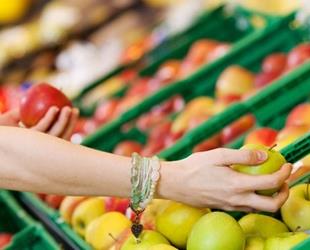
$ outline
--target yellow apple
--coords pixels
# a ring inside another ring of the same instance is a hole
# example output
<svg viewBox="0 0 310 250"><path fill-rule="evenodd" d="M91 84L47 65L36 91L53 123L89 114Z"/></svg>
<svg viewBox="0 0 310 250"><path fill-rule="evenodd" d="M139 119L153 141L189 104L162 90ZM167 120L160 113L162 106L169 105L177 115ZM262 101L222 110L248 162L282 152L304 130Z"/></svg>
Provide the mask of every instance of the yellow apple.
<svg viewBox="0 0 310 250"><path fill-rule="evenodd" d="M176 250L178 249L170 245L164 244L159 244L157 245L152 246L149 250Z"/></svg>
<svg viewBox="0 0 310 250"><path fill-rule="evenodd" d="M105 208L103 199L101 198L90 198L78 205L76 209L74 211L72 217L72 225L74 230L80 235L84 237L86 228L92 221L100 216L105 212Z"/></svg>
<svg viewBox="0 0 310 250"><path fill-rule="evenodd" d="M264 240L262 237L252 236L251 236L246 238L246 245L244 250L264 250Z"/></svg>
<svg viewBox="0 0 310 250"><path fill-rule="evenodd" d="M268 159L263 163L258 165L250 166L242 165L238 164L232 166L233 169L239 172L251 175L262 175L271 174L279 170L286 161L284 157L278 152L276 150L270 149L262 145L256 144L258 145L252 144L247 144L241 148L241 149L258 150L265 151L268 155ZM262 195L271 195L275 193L278 189L273 189L271 190L266 190L258 191L256 192Z"/></svg>
<svg viewBox="0 0 310 250"><path fill-rule="evenodd" d="M192 228L197 221L205 214L205 210L195 208L179 203L174 202L168 206L161 214L157 216L156 221L156 230L162 234L174 245L180 248L185 248L189 233L190 233Z"/></svg>
<svg viewBox="0 0 310 250"><path fill-rule="evenodd" d="M299 126L295 127L291 126L292 127L286 127L279 132L276 139L276 144L277 144L275 148L276 150L280 150L282 149L300 137L304 135L310 131L310 128L307 126Z"/></svg>
<svg viewBox="0 0 310 250"><path fill-rule="evenodd" d="M257 236L265 238L270 237L276 235L280 233L288 232L289 231L285 224L282 222L272 217L266 215L258 214L249 214L242 217L239 221L239 223L244 232L247 236Z"/></svg>
<svg viewBox="0 0 310 250"><path fill-rule="evenodd" d="M195 224L191 231L187 244L187 250L244 250L246 237L242 229L238 223L233 217L223 212L213 212L205 215Z"/></svg>
<svg viewBox="0 0 310 250"><path fill-rule="evenodd" d="M155 231L148 230L144 230L140 237L140 241L142 242L137 242L137 241L133 235L130 236L124 244L121 249L122 250L150 250L151 247L156 245L163 244L169 245L169 243L165 237L159 233Z"/></svg>
<svg viewBox="0 0 310 250"><path fill-rule="evenodd" d="M122 214L118 212L109 212L102 215L94 220L87 226L86 231L86 240L93 248L98 249L109 249L119 238L123 231L131 227L131 221Z"/></svg>
<svg viewBox="0 0 310 250"><path fill-rule="evenodd" d="M79 196L68 196L66 197L65 197L60 206L59 210L60 214L64 221L68 223L69 224L71 224L72 220L72 215L74 211L79 204L89 198L85 197Z"/></svg>
<svg viewBox="0 0 310 250"><path fill-rule="evenodd" d="M303 232L290 232L288 233L283 233L273 237L269 238L266 240L264 250L292 250L294 246L298 245L301 242L309 238L309 235Z"/></svg>
<svg viewBox="0 0 310 250"><path fill-rule="evenodd" d="M306 230L310 230L310 184L300 184L291 188L290 187L290 192L288 200L284 204L281 209L281 213L283 220L286 224L292 231L299 230L305 231Z"/></svg>

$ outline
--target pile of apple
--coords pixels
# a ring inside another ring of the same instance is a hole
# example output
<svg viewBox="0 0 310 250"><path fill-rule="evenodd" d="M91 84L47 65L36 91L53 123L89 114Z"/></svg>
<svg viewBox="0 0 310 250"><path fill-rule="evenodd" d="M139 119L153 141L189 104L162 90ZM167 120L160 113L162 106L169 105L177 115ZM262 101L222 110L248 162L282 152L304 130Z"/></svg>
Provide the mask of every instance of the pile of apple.
<svg viewBox="0 0 310 250"><path fill-rule="evenodd" d="M209 63L224 55L229 49L231 45L217 41L206 39L197 41L193 44L188 53L182 61L176 60L169 60L160 67L153 77L137 77L135 70L126 71L119 76L113 78L98 88L98 91L91 94L90 99L92 98L97 99L98 95L108 96L108 93L114 93L124 87L124 82L128 81L128 89L125 95L121 98L114 98L106 100L99 104L92 119L81 119L80 124L77 129L76 132L83 136L93 132L100 126L110 121L138 103L150 94L171 83L190 74L206 63ZM175 100L171 100L164 104L160 111L158 108L157 115L165 116L172 112L180 111L174 106L178 106L179 98Z"/></svg>
<svg viewBox="0 0 310 250"><path fill-rule="evenodd" d="M124 214L128 204L126 200L99 197L95 198L77 197L66 197L60 206L60 212L64 220L95 249L120 250L171 250L176 249L199 250L217 250L221 249L234 250L288 250L310 236L303 231L310 230L310 191L307 184L300 184L290 189L290 197L281 209L282 221L270 216L252 213L246 215L237 222L234 218L223 212L213 212L209 209L200 209L172 201L160 200L153 200L142 215L141 220L144 226L144 230L140 238L141 242L137 243L130 230L131 225L130 218L132 214L130 209Z"/></svg>
<svg viewBox="0 0 310 250"><path fill-rule="evenodd" d="M153 155L170 146L177 140L185 134L212 116L217 114L233 103L247 98L257 92L277 78L301 64L310 58L310 44L302 44L294 48L287 56L283 53L275 53L266 57L263 61L261 73L255 74L242 67L235 65L226 68L219 77L216 84L216 94L214 98L203 96L197 97L185 104L184 99L180 96L175 96L161 105L156 106L148 113L140 117L136 122L137 127L148 134L148 140L145 146L133 141L125 141L116 146L114 153L128 156L133 152L138 152L145 156ZM225 145L231 142L255 125L255 117L251 115L245 115L225 128L219 133L197 145L193 150L194 152L205 151ZM99 107L98 112L101 111L101 114L107 114L112 101ZM171 114L178 112L176 119L171 119Z"/></svg>

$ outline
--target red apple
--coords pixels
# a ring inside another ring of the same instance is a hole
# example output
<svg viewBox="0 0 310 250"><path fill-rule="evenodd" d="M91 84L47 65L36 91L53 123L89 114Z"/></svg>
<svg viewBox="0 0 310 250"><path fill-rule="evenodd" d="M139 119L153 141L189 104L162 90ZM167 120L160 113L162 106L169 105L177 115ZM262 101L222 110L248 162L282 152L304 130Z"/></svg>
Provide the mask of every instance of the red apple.
<svg viewBox="0 0 310 250"><path fill-rule="evenodd" d="M112 119L115 111L119 103L120 102L116 99L111 99L111 100L101 103L97 108L94 115L94 119L100 124L102 124L107 122Z"/></svg>
<svg viewBox="0 0 310 250"><path fill-rule="evenodd" d="M128 69L124 71L120 74L121 79L125 82L127 83L132 81L133 80L134 80L137 75L137 71L132 69Z"/></svg>
<svg viewBox="0 0 310 250"><path fill-rule="evenodd" d="M293 109L288 116L286 123L286 126L309 126L310 128L310 103L302 103L304 104L300 104Z"/></svg>
<svg viewBox="0 0 310 250"><path fill-rule="evenodd" d="M161 140L157 141L149 141L148 143L143 149L141 153L141 155L145 156L146 157L151 157L155 155L160 152L160 151L164 149L165 145L165 140L163 137Z"/></svg>
<svg viewBox="0 0 310 250"><path fill-rule="evenodd" d="M140 130L144 131L148 131L152 129L159 124L162 123L163 120L165 120L166 115L162 113L152 112L150 112L138 118L136 125Z"/></svg>
<svg viewBox="0 0 310 250"><path fill-rule="evenodd" d="M184 108L185 102L182 96L181 96L178 95L173 97L161 104L155 107L154 106L153 112L158 113L160 113L169 114L173 112L178 112L182 110Z"/></svg>
<svg viewBox="0 0 310 250"><path fill-rule="evenodd" d="M207 58L207 62L211 62L225 55L231 48L232 47L228 44L222 43L218 45L214 48L215 49L211 51Z"/></svg>
<svg viewBox="0 0 310 250"><path fill-rule="evenodd" d="M283 71L285 69L287 62L287 55L286 55L283 53L273 53L265 58L263 62L262 68L263 72L274 72L278 73Z"/></svg>
<svg viewBox="0 0 310 250"><path fill-rule="evenodd" d="M158 141L163 140L166 136L170 134L172 123L171 121L162 121L162 123L161 123L156 126L150 131L149 138L150 141Z"/></svg>
<svg viewBox="0 0 310 250"><path fill-rule="evenodd" d="M192 45L186 57L186 59L191 61L195 64L200 64L204 63L210 54L212 52L216 49L219 44L219 42L217 41L207 39L203 39L196 42Z"/></svg>
<svg viewBox="0 0 310 250"><path fill-rule="evenodd" d="M254 130L248 134L245 140L244 144L260 144L269 147L273 146L275 143L277 135L278 132L275 130L270 128L264 127L265 128L261 128Z"/></svg>
<svg viewBox="0 0 310 250"><path fill-rule="evenodd" d="M104 199L106 212L110 212L114 211L119 212L125 214L129 206L131 200L127 199L112 197L105 197Z"/></svg>
<svg viewBox="0 0 310 250"><path fill-rule="evenodd" d="M238 137L247 131L255 125L255 117L252 115L246 115L239 118L239 119L223 129L221 136L221 141L223 145L227 144L231 142Z"/></svg>
<svg viewBox="0 0 310 250"><path fill-rule="evenodd" d="M184 134L183 132L175 133L173 133L172 130L168 136L166 136L165 141L165 148L167 148L173 145L177 140L181 138Z"/></svg>
<svg viewBox="0 0 310 250"><path fill-rule="evenodd" d="M50 107L55 106L61 109L66 106L72 107L72 105L68 98L59 90L47 84L43 83L34 86L30 88L22 98L20 105L20 112L21 120L26 127L31 127L37 124L43 117L46 113Z"/></svg>
<svg viewBox="0 0 310 250"><path fill-rule="evenodd" d="M310 132L310 127L308 126L288 126L290 127L286 127L279 132L277 136L276 141L277 144L276 149L279 150L285 147L302 136L309 132Z"/></svg>
<svg viewBox="0 0 310 250"><path fill-rule="evenodd" d="M303 43L294 48L288 55L287 63L287 67L290 69L292 69L298 66L306 61L310 58L310 43Z"/></svg>
<svg viewBox="0 0 310 250"><path fill-rule="evenodd" d="M124 141L120 143L115 147L113 153L119 155L126 156L130 157L134 152L139 153L142 151L142 146L140 143L133 141Z"/></svg>
<svg viewBox="0 0 310 250"><path fill-rule="evenodd" d="M44 201L47 195L42 193L40 193L36 195L42 200L43 201Z"/></svg>
<svg viewBox="0 0 310 250"><path fill-rule="evenodd" d="M65 197L60 195L46 195L45 200L46 203L51 207L57 209L59 208L61 203Z"/></svg>
<svg viewBox="0 0 310 250"><path fill-rule="evenodd" d="M134 96L127 96L121 100L115 111L114 115L116 116L120 115L124 112L125 112L141 101L141 96L137 95L132 95Z"/></svg>
<svg viewBox="0 0 310 250"><path fill-rule="evenodd" d="M134 82L134 83L130 88L126 94L126 97L133 96L141 96L139 97L149 94L151 90L152 90L149 81L150 83L150 78L141 78Z"/></svg>
<svg viewBox="0 0 310 250"><path fill-rule="evenodd" d="M219 134L217 134L199 144L194 147L193 152L201 152L211 150L217 148L221 146L221 138Z"/></svg>
<svg viewBox="0 0 310 250"><path fill-rule="evenodd" d="M0 233L0 249L4 249L11 241L13 237L13 235L9 233Z"/></svg>
<svg viewBox="0 0 310 250"><path fill-rule="evenodd" d="M87 135L92 133L97 129L98 125L96 121L92 119L79 118L79 119L76 125L74 130L74 134L78 133L80 134Z"/></svg>
<svg viewBox="0 0 310 250"><path fill-rule="evenodd" d="M156 78L163 82L170 82L176 79L180 69L180 62L177 60L170 60L166 62L160 67L155 75Z"/></svg>
<svg viewBox="0 0 310 250"><path fill-rule="evenodd" d="M256 88L261 88L271 83L275 80L280 77L282 73L279 71L271 71L269 72L262 72L258 74L255 76L255 80L254 84Z"/></svg>

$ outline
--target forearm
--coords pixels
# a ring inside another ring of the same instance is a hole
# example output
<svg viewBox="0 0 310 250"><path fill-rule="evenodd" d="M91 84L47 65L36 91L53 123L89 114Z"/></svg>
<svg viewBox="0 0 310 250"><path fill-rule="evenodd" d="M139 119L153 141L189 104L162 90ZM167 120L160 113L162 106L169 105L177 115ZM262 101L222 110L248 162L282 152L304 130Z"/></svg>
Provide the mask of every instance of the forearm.
<svg viewBox="0 0 310 250"><path fill-rule="evenodd" d="M23 190L34 192L77 195L105 195L128 196L130 192L130 159L128 158L101 152L84 147L72 144L63 140L43 134L24 129L0 127L0 188Z"/></svg>
<svg viewBox="0 0 310 250"><path fill-rule="evenodd" d="M25 129L5 127L0 127L0 188L36 192L71 195L108 196L129 197L131 186L130 182L131 158L113 155L70 143L60 139L36 132ZM173 199L174 188L177 177L174 171L174 165L163 162L161 171L162 177L158 186L158 197Z"/></svg>

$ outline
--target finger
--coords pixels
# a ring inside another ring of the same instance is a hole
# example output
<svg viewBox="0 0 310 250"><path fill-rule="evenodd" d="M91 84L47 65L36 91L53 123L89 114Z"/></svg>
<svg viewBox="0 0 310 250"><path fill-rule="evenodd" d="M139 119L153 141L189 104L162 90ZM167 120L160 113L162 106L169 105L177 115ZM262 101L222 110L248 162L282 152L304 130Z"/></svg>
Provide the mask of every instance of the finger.
<svg viewBox="0 0 310 250"><path fill-rule="evenodd" d="M66 140L70 139L70 138L72 134L78 119L79 115L79 110L75 108L74 110L73 108L71 115L69 123L63 135L62 134L62 138Z"/></svg>
<svg viewBox="0 0 310 250"><path fill-rule="evenodd" d="M19 108L14 108L16 109L13 109L7 112L12 119L16 122L18 122L20 119L20 112Z"/></svg>
<svg viewBox="0 0 310 250"><path fill-rule="evenodd" d="M244 206L227 206L222 209L226 211L237 212L244 212L251 213L255 211L255 209L250 207Z"/></svg>
<svg viewBox="0 0 310 250"><path fill-rule="evenodd" d="M253 208L257 210L270 212L274 212L278 211L285 202L287 200L289 193L289 189L287 183L285 183L280 190L276 196L272 197L268 196L258 195L254 193L249 194L248 198L245 198L244 201L246 201L244 205L244 206L248 206Z"/></svg>
<svg viewBox="0 0 310 250"><path fill-rule="evenodd" d="M57 107L51 107L41 120L34 126L30 129L36 130L42 132L46 132L51 126L51 125L56 118L59 112L59 108Z"/></svg>
<svg viewBox="0 0 310 250"><path fill-rule="evenodd" d="M66 127L69 122L71 115L71 108L68 107L64 107L61 111L59 116L57 120L52 126L50 130L48 132L49 135L60 137L64 132Z"/></svg>
<svg viewBox="0 0 310 250"><path fill-rule="evenodd" d="M240 150L229 149L223 148L213 150L209 151L206 153L209 160L213 163L220 166L227 165L237 164L254 165L259 164L263 162L268 159L268 155L266 152L258 150L244 150L246 149Z"/></svg>
<svg viewBox="0 0 310 250"><path fill-rule="evenodd" d="M256 176L238 173L238 175L235 179L239 182L235 184L240 186L242 190L240 191L250 191L261 190L277 188L283 185L283 184L289 177L291 173L292 169L292 165L288 163L284 164L280 170L272 174Z"/></svg>

